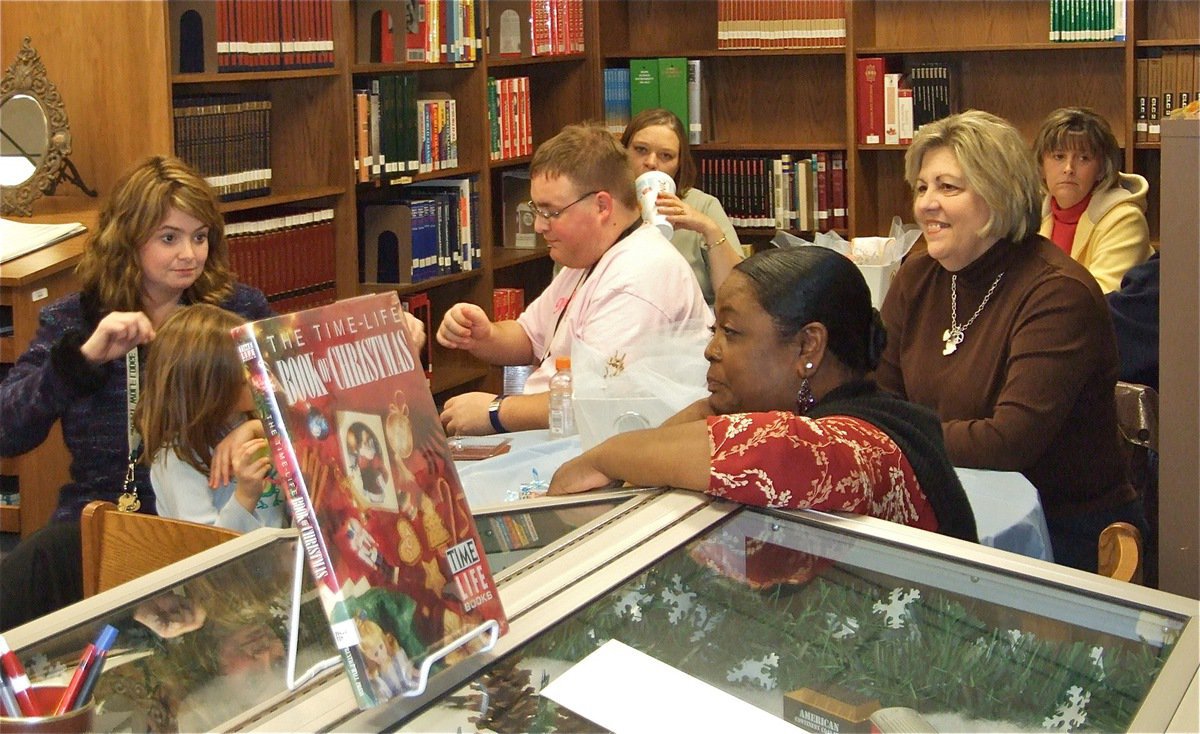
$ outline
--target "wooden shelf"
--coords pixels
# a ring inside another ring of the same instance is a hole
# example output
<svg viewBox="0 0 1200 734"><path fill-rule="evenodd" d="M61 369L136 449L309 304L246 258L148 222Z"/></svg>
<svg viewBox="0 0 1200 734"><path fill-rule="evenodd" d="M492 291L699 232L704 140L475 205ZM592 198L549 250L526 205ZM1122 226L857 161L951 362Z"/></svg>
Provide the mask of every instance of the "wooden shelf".
<svg viewBox="0 0 1200 734"><path fill-rule="evenodd" d="M250 210L284 204L288 204L339 196L345 193L345 189L341 187L328 186L290 191L282 191L265 196L222 202L220 208L225 213Z"/></svg>
<svg viewBox="0 0 1200 734"><path fill-rule="evenodd" d="M494 247L492 264L493 270L500 270L522 264L549 258L549 249L545 247L537 247L532 249L503 247Z"/></svg>
<svg viewBox="0 0 1200 734"><path fill-rule="evenodd" d="M855 54L859 56L886 55L944 54L971 54L983 52L1004 52L1019 53L1053 51L1075 51L1083 49L1124 49L1125 42L1046 42L1016 43L1014 44L976 44L969 47L956 47L940 45L892 47L872 47L868 46L855 48Z"/></svg>
<svg viewBox="0 0 1200 734"><path fill-rule="evenodd" d="M827 46L829 47L787 48L700 49L687 51L675 50L672 55L690 58L739 58L817 56L843 56L846 51L846 46ZM658 54L622 52L618 53L608 53L603 56L603 61L626 61L630 59L658 56Z"/></svg>
<svg viewBox="0 0 1200 734"><path fill-rule="evenodd" d="M188 73L175 73L170 76L171 84L178 85L224 83L254 81L270 81L340 76L341 72L335 67L312 69L301 69L215 73L210 72Z"/></svg>
<svg viewBox="0 0 1200 734"><path fill-rule="evenodd" d="M16 361L18 354L15 345L15 338L11 335L0 336L0 363L10 364Z"/></svg>
<svg viewBox="0 0 1200 734"><path fill-rule="evenodd" d="M357 63L350 66L351 73L355 75L375 75L418 72L441 71L469 71L478 67L480 62L427 63L423 62L417 63L402 62L388 63L372 62L368 63Z"/></svg>
<svg viewBox="0 0 1200 734"><path fill-rule="evenodd" d="M394 291L401 295L407 295L423 292L454 283L481 279L485 272L481 269L474 270L438 276L413 283L387 283L369 282L359 283L360 293L384 293Z"/></svg>
<svg viewBox="0 0 1200 734"><path fill-rule="evenodd" d="M435 395L460 388L473 382L486 379L490 368L482 364L475 366L464 366L440 365L435 363L432 374L431 383L431 390Z"/></svg>
<svg viewBox="0 0 1200 734"><path fill-rule="evenodd" d="M584 54L561 54L561 55L530 57L488 57L487 65L490 69L524 67L547 64L559 64L565 62L577 62L586 61L588 57Z"/></svg>

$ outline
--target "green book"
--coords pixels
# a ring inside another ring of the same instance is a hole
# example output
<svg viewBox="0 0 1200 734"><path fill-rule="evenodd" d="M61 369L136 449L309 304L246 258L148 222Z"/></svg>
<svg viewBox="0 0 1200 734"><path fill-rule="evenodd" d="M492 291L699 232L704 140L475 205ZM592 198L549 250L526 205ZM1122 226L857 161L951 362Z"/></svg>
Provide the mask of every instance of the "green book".
<svg viewBox="0 0 1200 734"><path fill-rule="evenodd" d="M676 114L679 118L685 131L689 130L689 119L687 77L687 58L671 57L658 59L659 93L659 106L667 109Z"/></svg>
<svg viewBox="0 0 1200 734"><path fill-rule="evenodd" d="M659 74L659 63L657 59L631 59L630 64L630 105L631 115L635 115L642 110L660 107ZM686 74L685 76L685 102L686 100Z"/></svg>

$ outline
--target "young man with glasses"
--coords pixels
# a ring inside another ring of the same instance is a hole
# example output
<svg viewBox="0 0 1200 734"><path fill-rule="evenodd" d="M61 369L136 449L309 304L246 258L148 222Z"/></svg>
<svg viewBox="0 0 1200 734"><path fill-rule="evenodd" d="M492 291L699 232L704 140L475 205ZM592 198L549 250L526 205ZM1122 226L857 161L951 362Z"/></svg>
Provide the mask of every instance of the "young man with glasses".
<svg viewBox="0 0 1200 734"><path fill-rule="evenodd" d="M613 136L597 124L570 125L537 149L530 170L535 230L546 239L552 259L563 267L545 290L516 321L492 322L481 307L465 302L450 307L437 331L437 341L447 348L465 349L478 358L495 365L538 364L526 382L524 395L497 396L479 391L448 399L441 417L448 434L470 435L547 428L549 407L548 384L558 356L570 356L572 343L582 341L595 349L620 355L648 331L678 331L705 328L712 318L689 265L656 227L642 223L627 153Z"/></svg>

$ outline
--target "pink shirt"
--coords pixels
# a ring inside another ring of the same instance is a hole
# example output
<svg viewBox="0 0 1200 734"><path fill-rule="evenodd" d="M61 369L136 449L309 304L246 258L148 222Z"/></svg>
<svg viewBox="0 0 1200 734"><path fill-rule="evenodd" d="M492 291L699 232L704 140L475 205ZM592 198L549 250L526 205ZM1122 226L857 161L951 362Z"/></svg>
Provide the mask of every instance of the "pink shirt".
<svg viewBox="0 0 1200 734"><path fill-rule="evenodd" d="M637 341L641 334L652 329L673 328L678 331L705 328L712 322L712 315L688 263L656 227L644 225L606 251L588 276L586 269L563 268L543 293L530 303L517 321L529 337L534 355L541 362L525 383L525 394L547 391L557 356L570 356L573 341L580 340L601 351L618 350Z"/></svg>

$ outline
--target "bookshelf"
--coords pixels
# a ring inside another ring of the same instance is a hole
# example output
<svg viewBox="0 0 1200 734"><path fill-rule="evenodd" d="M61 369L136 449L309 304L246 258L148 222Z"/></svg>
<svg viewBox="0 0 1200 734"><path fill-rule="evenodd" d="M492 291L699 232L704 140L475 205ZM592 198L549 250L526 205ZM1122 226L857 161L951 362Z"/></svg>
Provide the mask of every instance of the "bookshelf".
<svg viewBox="0 0 1200 734"><path fill-rule="evenodd" d="M1200 0L1126 0L1128 32L1126 41L1049 43L1050 0L855 0L846 3L846 43L836 48L720 49L717 33L721 4L667 0L607 2L589 38L596 78L602 78L604 67L627 65L630 58L680 56L702 59L710 106L711 140L692 149L699 153L843 150L847 151L848 237L884 234L894 214L911 221L910 192L903 178L904 145L859 145L856 133L855 60L868 56L883 56L896 71L915 61L950 61L957 70L959 109L982 108L1007 118L1031 141L1043 117L1059 106L1082 105L1094 108L1109 120L1125 151L1124 169L1145 175L1151 185L1148 217L1152 239L1158 241L1158 143L1134 143L1134 77L1137 57L1162 48L1200 47ZM768 235L751 229L745 233L751 241ZM600 90L594 104L604 109Z"/></svg>

